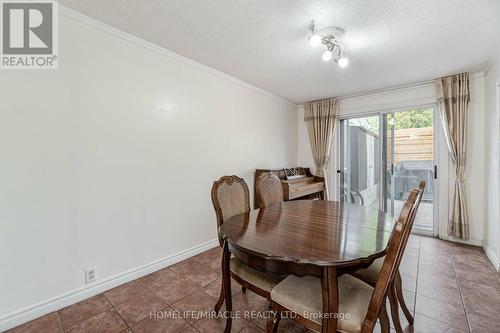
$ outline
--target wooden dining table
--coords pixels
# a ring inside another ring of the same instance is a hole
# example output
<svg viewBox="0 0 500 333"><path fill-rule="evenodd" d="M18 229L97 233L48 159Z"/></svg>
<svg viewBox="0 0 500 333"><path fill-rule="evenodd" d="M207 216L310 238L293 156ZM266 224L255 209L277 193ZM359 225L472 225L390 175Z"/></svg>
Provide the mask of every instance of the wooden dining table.
<svg viewBox="0 0 500 333"><path fill-rule="evenodd" d="M356 205L333 201L315 200L298 200L274 204L229 218L219 227L218 231L223 243L222 273L227 312L232 313L231 282L229 262L232 254L244 264L260 271L278 274L293 274L298 276L311 275L321 279L323 299L323 313L334 314L338 313L338 277L342 275L370 265L377 258L384 256L394 223L394 218L379 210ZM322 320L322 332L336 332L337 316L324 316ZM225 332L231 331L232 316L227 316Z"/></svg>

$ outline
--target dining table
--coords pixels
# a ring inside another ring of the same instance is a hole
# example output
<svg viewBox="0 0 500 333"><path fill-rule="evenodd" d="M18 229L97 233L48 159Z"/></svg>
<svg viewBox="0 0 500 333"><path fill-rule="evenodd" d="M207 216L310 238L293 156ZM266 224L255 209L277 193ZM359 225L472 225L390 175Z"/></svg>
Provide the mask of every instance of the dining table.
<svg viewBox="0 0 500 333"><path fill-rule="evenodd" d="M223 241L222 268L222 280L226 304L226 312L232 313L230 260L232 255L249 267L260 271L283 275L293 274L299 276L311 275L321 279L323 313L334 314L338 313L338 277L368 266L376 259L384 256L394 223L394 218L384 212L377 209L343 202L320 200L296 200L273 204L241 214L235 215L223 222L218 231L219 236ZM322 332L336 332L337 324L337 316L322 316ZM225 332L230 332L233 317L229 314L226 318Z"/></svg>

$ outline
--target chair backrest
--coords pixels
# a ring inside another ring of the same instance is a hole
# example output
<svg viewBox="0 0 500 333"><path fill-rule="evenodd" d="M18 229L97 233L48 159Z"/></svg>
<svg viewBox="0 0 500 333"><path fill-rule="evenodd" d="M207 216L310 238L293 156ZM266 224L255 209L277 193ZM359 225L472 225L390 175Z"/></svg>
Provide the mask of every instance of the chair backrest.
<svg viewBox="0 0 500 333"><path fill-rule="evenodd" d="M211 196L216 215L217 227L223 224L223 222L233 216L250 211L249 194L248 186L244 180L234 175L230 176L222 176L219 180L214 182L211 192ZM222 246L222 241L219 237L219 241Z"/></svg>
<svg viewBox="0 0 500 333"><path fill-rule="evenodd" d="M420 190L418 196L416 200L416 207L415 207L413 220L413 222L418 210L418 208L419 206L423 196L426 184L427 183L423 180L422 179L419 183L418 189Z"/></svg>
<svg viewBox="0 0 500 333"><path fill-rule="evenodd" d="M372 332L373 331L382 306L385 306L385 299L390 283L396 278L404 251L416 214L419 204L423 194L423 187L425 187L425 182L421 183L419 188L411 191L393 228L387 249L385 258L376 283L369 306L368 310L363 323L361 333Z"/></svg>
<svg viewBox="0 0 500 333"><path fill-rule="evenodd" d="M401 253L397 264L399 268L399 266L402 260L407 244L408 240L410 236L420 203L422 199L426 183L426 182L422 180L419 183L418 191L416 199L410 217L409 224L405 231L405 233L403 236L403 241Z"/></svg>
<svg viewBox="0 0 500 333"><path fill-rule="evenodd" d="M259 175L256 182L256 188L257 198L259 202L260 207L264 207L270 204L283 202L283 192L281 180L272 172L266 172Z"/></svg>

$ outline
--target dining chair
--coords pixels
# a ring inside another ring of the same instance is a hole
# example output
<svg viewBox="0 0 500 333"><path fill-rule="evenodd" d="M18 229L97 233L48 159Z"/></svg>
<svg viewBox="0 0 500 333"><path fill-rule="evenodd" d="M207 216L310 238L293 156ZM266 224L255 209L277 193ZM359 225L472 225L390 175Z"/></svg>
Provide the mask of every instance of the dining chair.
<svg viewBox="0 0 500 333"><path fill-rule="evenodd" d="M274 173L270 172L265 172L260 174L256 182L256 192L260 207L264 207L270 204L283 202L283 190L281 181Z"/></svg>
<svg viewBox="0 0 500 333"><path fill-rule="evenodd" d="M415 203L421 189L413 189L404 205L400 215L393 228L388 244L386 254L376 283L374 287L348 274L344 274L338 278L338 293L339 303L338 314L327 314L331 315L337 315L337 332L353 333L355 332L372 333L379 318L382 332L389 332L390 328L386 307L386 296L391 283L396 277L403 252L404 240L412 223L413 213L417 208ZM275 315L268 318L267 329L268 333L277 332L282 312L288 313L287 317L295 320L310 329L320 332L322 325L321 313L323 296L322 292L321 279L316 277L308 276L301 277L290 275L272 289L270 307Z"/></svg>
<svg viewBox="0 0 500 333"><path fill-rule="evenodd" d="M249 194L248 186L243 179L234 175L232 176L222 176L219 180L214 182L211 192L211 196L216 215L217 229L228 219L233 216L250 211ZM233 257L230 262L231 277L242 286L242 292L248 289L269 300L271 288L284 278L275 275L258 271L247 266L240 262L237 258ZM224 301L224 287L222 284L219 298L215 306L215 312L219 311ZM222 248L224 242L219 235L219 242Z"/></svg>
<svg viewBox="0 0 500 333"><path fill-rule="evenodd" d="M397 333L402 333L403 331L400 320L399 313L399 304L409 324L413 326L414 319L409 309L404 300L402 288L402 278L398 269L395 280L391 284L388 293L388 297L391 310L391 315L394 325L394 327ZM383 258L378 258L369 267L355 271L352 275L374 287L382 267L383 262ZM422 198L426 184L425 181L420 181L419 186L419 193L416 200L416 208L413 212L408 234L404 240L402 249L403 255L413 226L414 219Z"/></svg>

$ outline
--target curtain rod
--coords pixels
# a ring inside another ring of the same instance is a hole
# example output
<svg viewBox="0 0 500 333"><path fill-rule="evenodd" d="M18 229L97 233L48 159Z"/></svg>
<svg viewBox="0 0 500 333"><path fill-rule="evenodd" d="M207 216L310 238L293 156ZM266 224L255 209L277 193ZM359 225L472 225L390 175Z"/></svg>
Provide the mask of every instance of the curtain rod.
<svg viewBox="0 0 500 333"><path fill-rule="evenodd" d="M401 89L422 86L433 83L436 81L434 80L427 80L429 81L424 81L416 83L409 84L392 87L383 89L367 91L338 97L339 100L342 100L357 97L365 96L373 94L391 91Z"/></svg>
<svg viewBox="0 0 500 333"><path fill-rule="evenodd" d="M386 92L401 89L415 87L423 86L425 85L434 83L437 79L435 79L406 84L392 87L362 92L336 97L340 101L351 98L365 96L373 94ZM472 78L480 76L484 76L485 72L469 72L469 76ZM336 98L332 97L330 98L324 98L319 100L311 101L310 102L314 102L327 100ZM303 105L309 102L305 102L301 104Z"/></svg>
<svg viewBox="0 0 500 333"><path fill-rule="evenodd" d="M337 98L335 99L339 100L339 101L351 98L365 96L373 94L385 92L395 90L406 88L422 86L428 84L434 83L436 81L434 80L429 80L427 81L423 81L415 83L408 84L391 87L382 89L367 91L336 97L325 98L317 100L305 102L304 101L301 105L308 103L324 101Z"/></svg>
<svg viewBox="0 0 500 333"><path fill-rule="evenodd" d="M423 86L428 84L435 83L438 78L435 79L407 84L383 89L368 91L357 93L352 94L338 97L338 100L341 100L373 94L385 92L395 90L406 88ZM464 73L468 73L470 78L474 78L482 76L484 77L485 73L483 72L466 72ZM499 50L500 52L500 47Z"/></svg>

